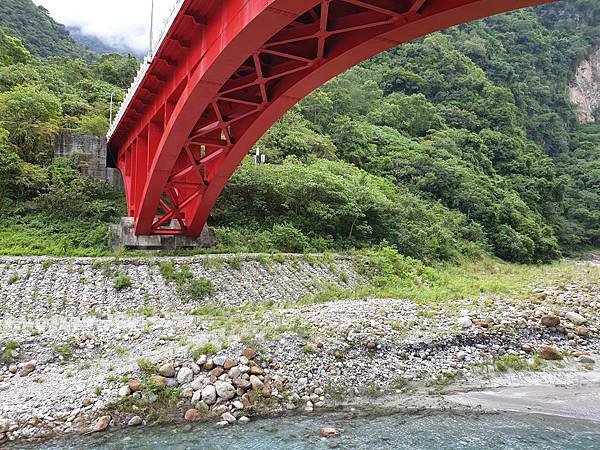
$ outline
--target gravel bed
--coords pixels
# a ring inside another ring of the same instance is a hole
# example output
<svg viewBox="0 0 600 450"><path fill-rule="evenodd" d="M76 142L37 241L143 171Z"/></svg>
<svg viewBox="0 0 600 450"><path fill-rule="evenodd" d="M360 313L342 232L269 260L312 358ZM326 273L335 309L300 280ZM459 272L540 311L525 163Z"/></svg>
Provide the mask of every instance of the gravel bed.
<svg viewBox="0 0 600 450"><path fill-rule="evenodd" d="M256 256L248 256L234 269L226 259L206 263L206 257L169 259L174 266L188 265L195 276L210 279L217 289L214 295L196 303L185 300L177 288L163 279L156 260L102 260L80 259L8 258L0 259L0 295L5 299L0 314L0 351L12 346L10 360L0 367L0 442L120 426L142 426L155 420L168 391L176 399L164 409L175 421L214 420L220 427L251 420L253 415L291 410L307 412L329 407L344 399L419 388L437 391L452 383L481 386L495 376L525 371L592 370L600 353L600 287L597 282L574 285L540 287L526 300L487 296L458 302L423 305L400 299L341 300L315 304L293 303L329 283L344 288L364 282L350 258L317 262L298 257L282 262L260 262ZM133 287L118 294L114 288L114 272L128 273ZM192 309L202 305L229 307L224 314L192 314ZM153 366L147 374L140 370L140 360ZM582 270L598 261L581 261ZM140 405L136 411L122 406ZM250 304L263 307L235 308Z"/></svg>

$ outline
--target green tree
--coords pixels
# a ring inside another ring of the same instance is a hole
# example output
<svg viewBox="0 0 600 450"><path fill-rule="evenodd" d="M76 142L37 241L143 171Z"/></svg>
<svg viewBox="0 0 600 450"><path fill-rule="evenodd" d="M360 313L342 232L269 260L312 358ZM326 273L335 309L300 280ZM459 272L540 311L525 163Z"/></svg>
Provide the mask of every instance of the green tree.
<svg viewBox="0 0 600 450"><path fill-rule="evenodd" d="M26 63L30 58L30 52L24 47L19 39L8 35L0 27L0 65L10 65L18 63Z"/></svg>
<svg viewBox="0 0 600 450"><path fill-rule="evenodd" d="M9 140L17 149L24 162L41 163L51 160L52 140L59 129L58 122L62 111L60 101L52 94L32 86L20 86L0 95L0 123L9 133Z"/></svg>

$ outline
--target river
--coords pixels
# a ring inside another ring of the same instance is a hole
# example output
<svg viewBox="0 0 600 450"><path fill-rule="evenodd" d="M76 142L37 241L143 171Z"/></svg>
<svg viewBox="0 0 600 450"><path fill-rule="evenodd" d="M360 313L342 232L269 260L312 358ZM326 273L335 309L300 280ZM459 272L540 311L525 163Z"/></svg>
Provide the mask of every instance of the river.
<svg viewBox="0 0 600 450"><path fill-rule="evenodd" d="M295 450L336 448L357 450L412 449L585 449L600 448L600 422L533 414L503 414L429 411L409 414L386 409L355 412L333 412L316 415L290 416L257 420L245 426L237 426L221 430L210 424L201 424L194 426L161 426L114 432L27 445L19 444L19 448L28 449L63 450L112 450L205 449L209 450L228 449L272 449ZM324 426L342 429L341 437L328 439L321 437L319 431Z"/></svg>

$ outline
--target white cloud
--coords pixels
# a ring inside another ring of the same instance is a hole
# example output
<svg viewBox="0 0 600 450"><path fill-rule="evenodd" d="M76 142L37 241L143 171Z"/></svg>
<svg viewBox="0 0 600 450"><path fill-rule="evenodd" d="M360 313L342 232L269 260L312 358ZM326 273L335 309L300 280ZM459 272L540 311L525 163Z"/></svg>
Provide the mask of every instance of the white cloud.
<svg viewBox="0 0 600 450"><path fill-rule="evenodd" d="M104 0L100 1L90 0L33 0L36 4L44 6L50 13L55 20L68 26L78 26L84 34L96 37L110 45L120 48L133 50L138 53L147 52L149 39L150 13L151 0ZM155 21L154 32L155 36L159 33L173 5L175 4L175 0L155 0Z"/></svg>

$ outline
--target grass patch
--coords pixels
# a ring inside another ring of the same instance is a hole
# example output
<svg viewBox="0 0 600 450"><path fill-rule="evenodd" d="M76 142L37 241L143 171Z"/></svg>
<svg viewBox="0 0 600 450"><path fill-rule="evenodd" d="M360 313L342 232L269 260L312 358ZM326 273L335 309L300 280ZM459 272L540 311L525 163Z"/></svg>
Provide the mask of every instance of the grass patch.
<svg viewBox="0 0 600 450"><path fill-rule="evenodd" d="M20 347L20 344L16 340L10 339L5 343L0 356L0 361L4 364L12 362Z"/></svg>
<svg viewBox="0 0 600 450"><path fill-rule="evenodd" d="M180 287L193 278L193 274L190 269L189 265L184 265L177 269L172 263L168 262L164 262L159 265L161 275L165 281L165 282L169 283L173 282Z"/></svg>
<svg viewBox="0 0 600 450"><path fill-rule="evenodd" d="M240 255L235 255L228 260L228 264L231 269L236 270L241 270L243 266L243 261Z"/></svg>
<svg viewBox="0 0 600 450"><path fill-rule="evenodd" d="M65 343L60 345L59 345L54 348L54 352L58 355L62 357L63 357L63 359L67 360L72 358L74 353L73 346L69 343Z"/></svg>
<svg viewBox="0 0 600 450"><path fill-rule="evenodd" d="M139 360L138 359L137 364L140 370L146 375L151 375L156 374L158 373L160 368L158 363L152 361L146 358L143 358Z"/></svg>
<svg viewBox="0 0 600 450"><path fill-rule="evenodd" d="M198 301L210 297L216 293L216 289L212 281L208 279L204 278L196 279L190 281L185 288L185 292L189 300Z"/></svg>
<svg viewBox="0 0 600 450"><path fill-rule="evenodd" d="M132 281L130 277L124 273L118 272L114 283L114 287L115 291L120 292L124 291L126 289L130 288L132 285Z"/></svg>
<svg viewBox="0 0 600 450"><path fill-rule="evenodd" d="M509 354L502 357L495 357L493 360L493 364L495 369L500 372L505 372L511 369L515 371L521 371L529 369L529 365L528 361L524 359L517 355Z"/></svg>
<svg viewBox="0 0 600 450"><path fill-rule="evenodd" d="M196 347L192 352L192 358L195 360L199 359L201 355L211 356L215 355L219 349L215 344L209 342Z"/></svg>

